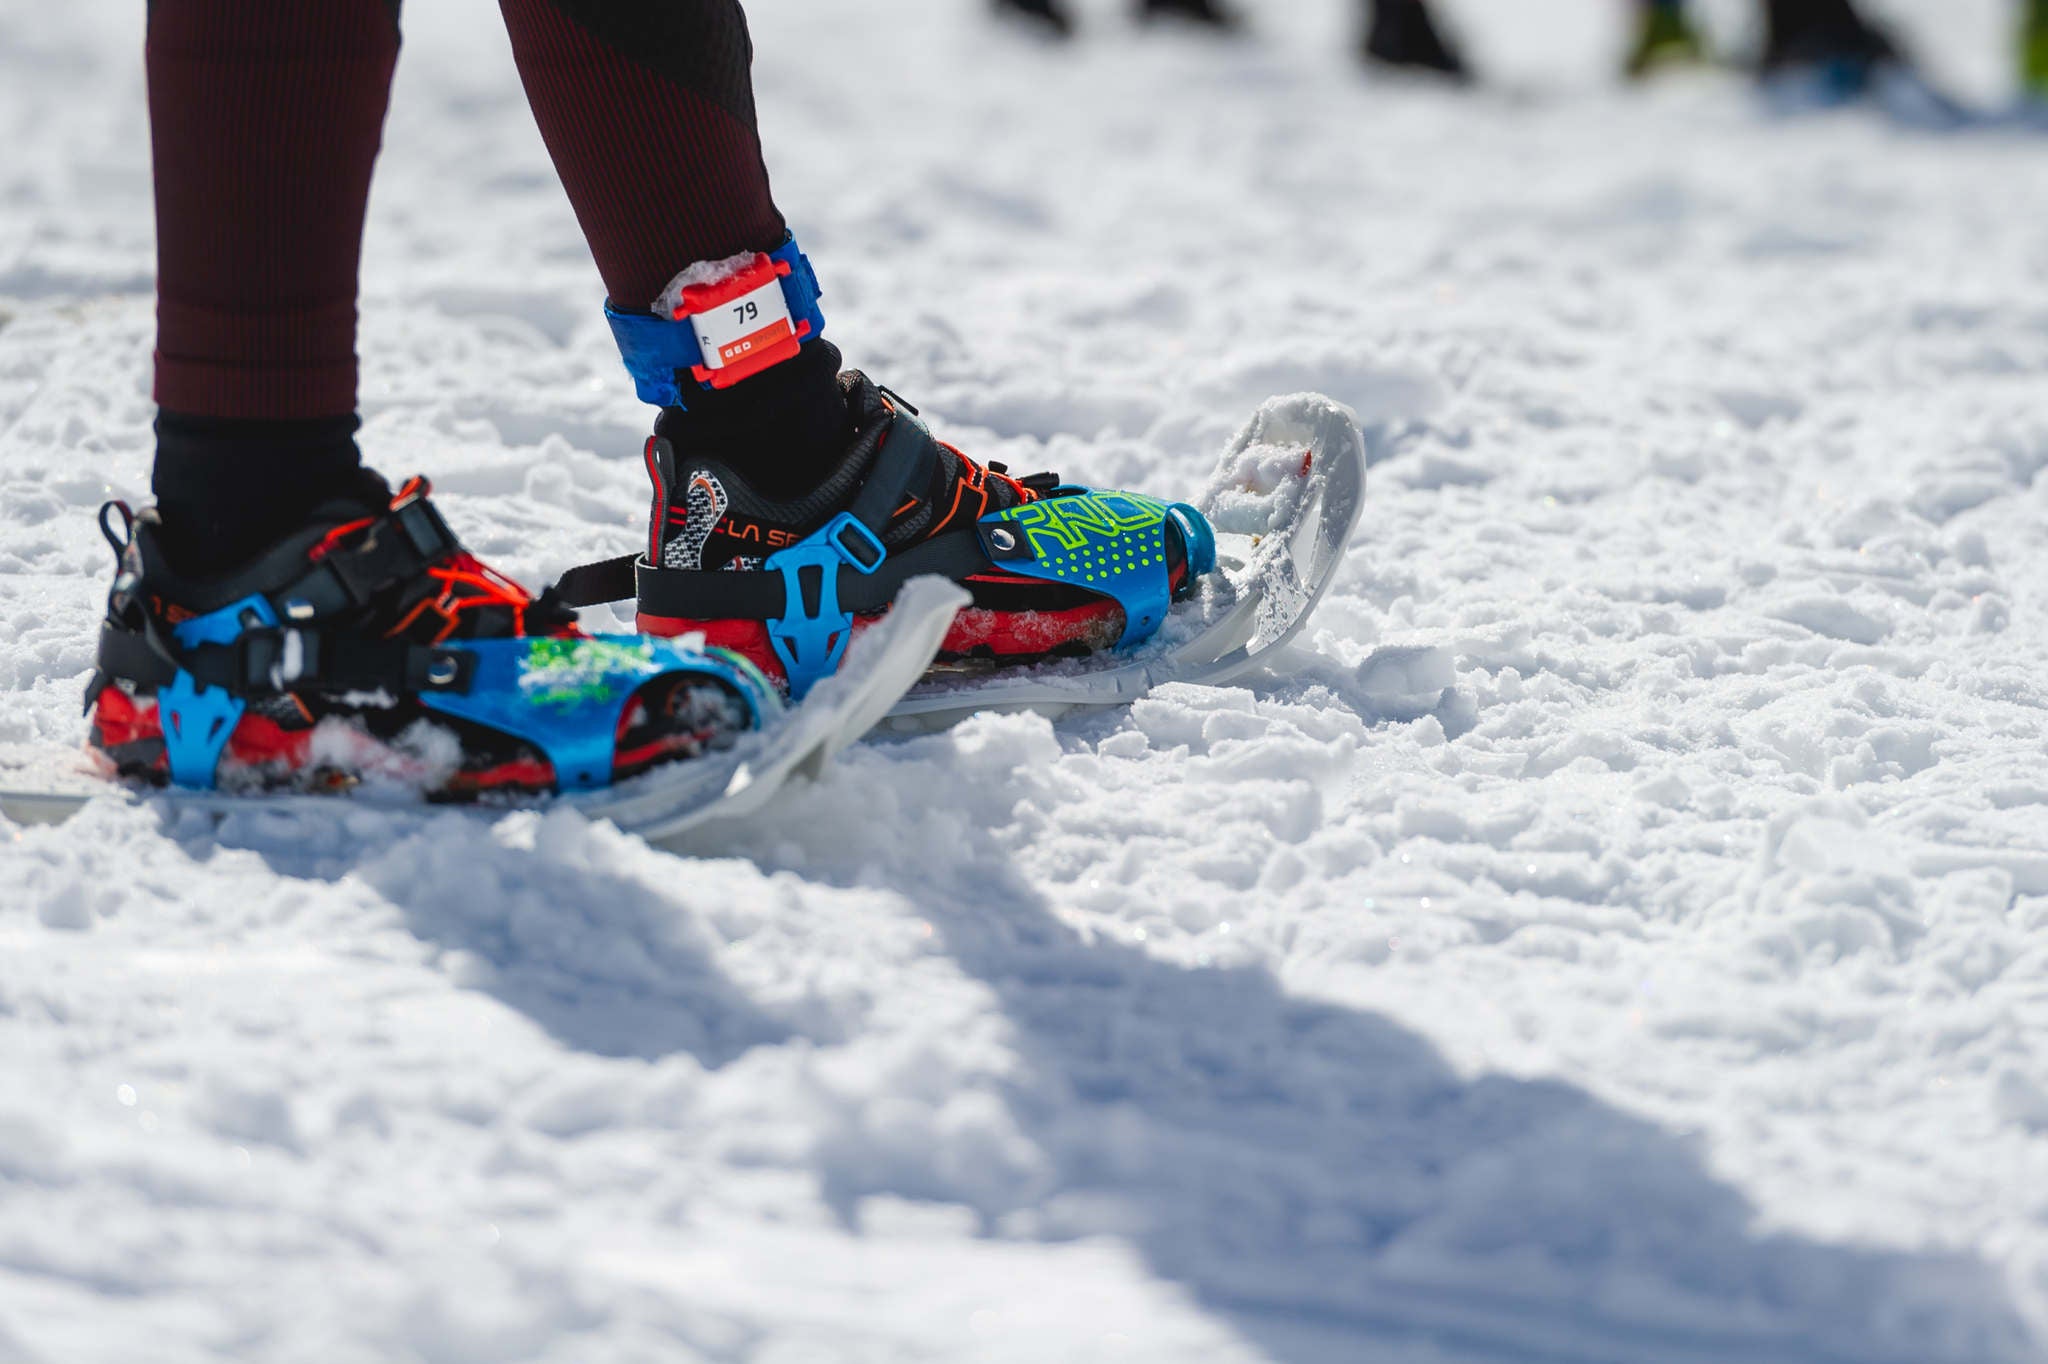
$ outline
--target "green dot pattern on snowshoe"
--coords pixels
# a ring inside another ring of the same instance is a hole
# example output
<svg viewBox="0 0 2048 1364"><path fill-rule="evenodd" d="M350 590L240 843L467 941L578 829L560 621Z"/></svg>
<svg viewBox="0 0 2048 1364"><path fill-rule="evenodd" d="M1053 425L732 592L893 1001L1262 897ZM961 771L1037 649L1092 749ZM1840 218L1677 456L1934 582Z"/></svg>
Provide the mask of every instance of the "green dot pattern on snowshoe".
<svg viewBox="0 0 2048 1364"><path fill-rule="evenodd" d="M1022 505L1002 515L1022 532L1036 553L1038 564L1063 581L1082 585L1099 584L1143 568L1166 566L1165 503L1129 493L1092 493L1084 495L1046 499Z"/></svg>
<svg viewBox="0 0 2048 1364"><path fill-rule="evenodd" d="M633 688L662 671L649 641L625 642L604 638L532 638L517 673L520 690L527 702L540 705L565 706L602 703Z"/></svg>
<svg viewBox="0 0 2048 1364"><path fill-rule="evenodd" d="M1139 494L1116 491L1076 491L1035 500L984 518L983 527L1007 527L1020 537L1030 556L997 555L1001 570L1077 586L1112 598L1124 607L1127 623L1118 647L1128 647L1152 636L1163 622L1171 602L1167 531L1171 510L1165 502Z"/></svg>

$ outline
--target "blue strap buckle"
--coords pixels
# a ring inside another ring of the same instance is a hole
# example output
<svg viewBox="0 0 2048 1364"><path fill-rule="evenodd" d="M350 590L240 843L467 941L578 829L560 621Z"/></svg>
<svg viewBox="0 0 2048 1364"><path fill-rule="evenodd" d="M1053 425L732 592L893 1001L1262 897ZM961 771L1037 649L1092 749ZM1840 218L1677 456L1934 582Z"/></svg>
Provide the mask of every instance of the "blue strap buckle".
<svg viewBox="0 0 2048 1364"><path fill-rule="evenodd" d="M782 573L785 593L784 616L766 622L771 645L784 668L792 699L801 700L816 683L836 670L843 657L852 632L852 614L840 608L837 590L838 568L843 564L866 576L878 571L887 556L886 547L874 532L848 513L841 513L812 535L767 559L765 569Z"/></svg>
<svg viewBox="0 0 2048 1364"><path fill-rule="evenodd" d="M182 788L211 789L215 786L219 762L246 708L245 700L221 687L208 687L198 683L188 670L180 668L171 682L157 690L159 715L172 782ZM266 598L254 594L228 606L174 626L173 636L180 647L236 644L251 630L277 627L277 617Z"/></svg>

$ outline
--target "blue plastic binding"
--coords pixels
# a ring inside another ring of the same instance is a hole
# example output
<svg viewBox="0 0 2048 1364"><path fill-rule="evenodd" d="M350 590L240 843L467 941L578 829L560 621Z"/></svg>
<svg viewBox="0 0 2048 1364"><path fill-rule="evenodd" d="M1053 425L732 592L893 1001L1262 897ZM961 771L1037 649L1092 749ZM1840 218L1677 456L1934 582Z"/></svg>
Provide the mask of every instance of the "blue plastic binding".
<svg viewBox="0 0 2048 1364"><path fill-rule="evenodd" d="M191 789L212 789L216 783L219 760L247 704L223 688L206 688L197 683L188 671L180 669L170 684L157 689L158 714L173 784ZM253 595L227 607L173 626L173 636L180 647L233 644L248 628L276 627L278 619L266 599ZM245 614L255 619L245 623Z"/></svg>
<svg viewBox="0 0 2048 1364"><path fill-rule="evenodd" d="M749 663L720 651L702 651L668 639L599 636L561 640L537 637L461 641L460 649L475 656L476 666L467 693L422 692L418 700L431 710L475 722L534 744L553 765L560 791L587 790L611 783L618 720L634 692L651 679L673 672L707 674L726 682L744 700L753 726L759 728L780 706L770 686ZM156 696L172 781L183 788L210 789L216 785L219 761L247 703L222 688L204 688L182 669ZM263 597L251 597L173 628L179 646L231 645L249 630L277 626L277 617Z"/></svg>
<svg viewBox="0 0 2048 1364"><path fill-rule="evenodd" d="M1115 647L1130 648L1153 636L1167 618L1172 600L1166 529L1171 522L1181 533L1189 574L1199 576L1215 570L1216 546L1213 530L1200 512L1189 504L1166 504L1142 495L1067 485L1045 497L981 518L985 539L990 529L1004 528L1012 538L1000 561L1005 572L1072 585L1115 600L1125 611L1125 628Z"/></svg>
<svg viewBox="0 0 2048 1364"><path fill-rule="evenodd" d="M754 727L760 727L776 703L765 682L718 652L702 652L673 640L638 636L599 636L564 640L531 637L461 641L460 648L476 657L475 673L466 693L422 692L418 700L433 711L474 722L527 741L544 753L555 770L558 791L593 790L611 783L619 718L632 696L643 684L669 672L707 673L727 683L746 701Z"/></svg>
<svg viewBox="0 0 2048 1364"><path fill-rule="evenodd" d="M784 616L766 622L771 645L784 668L792 700L801 700L817 682L833 673L843 657L852 632L852 614L840 608L837 592L838 568L844 564L867 576L875 572L886 558L886 548L871 530L847 513L840 513L820 530L766 560L765 569L782 573L785 593ZM815 569L819 577L817 609L806 609L803 572Z"/></svg>

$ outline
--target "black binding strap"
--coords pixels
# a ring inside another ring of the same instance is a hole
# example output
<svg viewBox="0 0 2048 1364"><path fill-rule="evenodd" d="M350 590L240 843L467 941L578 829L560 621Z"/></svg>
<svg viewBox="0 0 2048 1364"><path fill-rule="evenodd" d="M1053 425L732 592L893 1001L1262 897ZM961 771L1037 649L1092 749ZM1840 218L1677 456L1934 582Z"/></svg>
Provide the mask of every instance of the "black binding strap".
<svg viewBox="0 0 2048 1364"><path fill-rule="evenodd" d="M240 696L299 691L319 692L382 691L395 695L421 692L464 693L474 680L476 656L456 646L428 646L340 633L259 627L245 631L233 644L210 644L181 649L150 626L139 632L110 621L102 623L97 660L100 675L152 687L167 686L183 670L201 687L220 688Z"/></svg>
<svg viewBox="0 0 2048 1364"><path fill-rule="evenodd" d="M566 605L579 608L637 598L642 613L678 619L778 619L788 614L786 578L776 571L697 571L660 568L643 556L629 555L572 568L549 590ZM908 579L930 573L959 580L991 567L977 533L969 529L928 540L888 557L870 573L849 566L839 569L837 601L844 610L870 614L887 608ZM929 466L936 441L908 403L896 397L898 407L865 480L846 512L880 539L904 501L917 474ZM841 553L857 559L860 546L844 546Z"/></svg>
<svg viewBox="0 0 2048 1364"><path fill-rule="evenodd" d="M459 549L459 542L433 505L422 496L414 496L365 529L357 542L328 553L313 563L306 574L287 588L267 594L283 619L301 622L361 607L386 586L408 580Z"/></svg>
<svg viewBox="0 0 2048 1364"><path fill-rule="evenodd" d="M465 692L477 669L475 654L457 647L428 646L310 628L311 622L360 608L391 585L407 581L459 549L459 542L424 494L422 487L363 530L352 542L321 555L294 582L263 594L282 625L248 625L233 643L181 646L144 612L139 630L116 618L102 621L97 663L99 677L154 687L167 686L183 671L201 686L245 696L295 691Z"/></svg>
<svg viewBox="0 0 2048 1364"><path fill-rule="evenodd" d="M310 631L262 628L247 631L232 644L176 649L149 632L130 631L108 621L102 625L96 666L103 675L149 686L167 686L181 670L203 687L220 687L235 695L272 694L288 691L464 692L475 677L475 654L456 647L436 647Z"/></svg>
<svg viewBox="0 0 2048 1364"><path fill-rule="evenodd" d="M769 620L784 617L787 610L785 579L780 572L685 571L656 568L642 559L633 562L640 612L655 616L693 620L740 619ZM846 565L838 570L837 587L839 607L856 615L886 610L910 578L933 574L957 580L990 570L978 533L967 529L924 541L886 559L871 575Z"/></svg>
<svg viewBox="0 0 2048 1364"><path fill-rule="evenodd" d="M899 408L883 436L872 467L846 512L880 539L909 492L911 483L920 471L930 468L936 455L936 442L923 422L916 416Z"/></svg>
<svg viewBox="0 0 2048 1364"><path fill-rule="evenodd" d="M646 561L643 556L629 554L608 560L583 565L570 569L548 590L570 608L580 608L625 600L634 596L636 590L635 565Z"/></svg>

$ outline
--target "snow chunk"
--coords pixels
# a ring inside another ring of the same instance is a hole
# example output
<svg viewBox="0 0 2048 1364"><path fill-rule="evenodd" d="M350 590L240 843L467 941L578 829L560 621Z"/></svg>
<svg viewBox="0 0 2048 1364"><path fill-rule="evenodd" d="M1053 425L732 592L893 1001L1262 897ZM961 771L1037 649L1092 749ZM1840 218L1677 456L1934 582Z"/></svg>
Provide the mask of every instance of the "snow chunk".
<svg viewBox="0 0 2048 1364"><path fill-rule="evenodd" d="M1381 717L1400 720L1418 719L1433 712L1444 698L1444 693L1455 684L1455 660L1450 650L1439 646L1392 646L1378 648L1356 667L1355 686Z"/></svg>
<svg viewBox="0 0 2048 1364"><path fill-rule="evenodd" d="M295 1152L301 1149L300 1136L290 1101L279 1091L245 1085L216 1075L204 1084L192 1111L196 1121L231 1142L261 1144Z"/></svg>
<svg viewBox="0 0 2048 1364"><path fill-rule="evenodd" d="M1781 604L1769 613L1773 618L1803 627L1817 634L1866 646L1876 645L1890 634L1892 627L1889 621L1873 612L1862 610L1843 597L1813 595L1794 599Z"/></svg>
<svg viewBox="0 0 2048 1364"><path fill-rule="evenodd" d="M758 253L744 252L720 260L694 263L676 275L657 298L652 309L659 317L674 318L681 306L684 290L717 285L738 275L754 264Z"/></svg>

